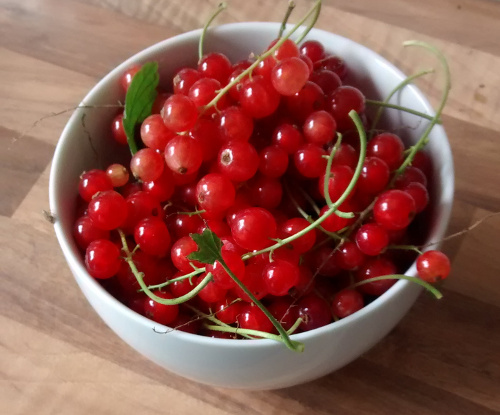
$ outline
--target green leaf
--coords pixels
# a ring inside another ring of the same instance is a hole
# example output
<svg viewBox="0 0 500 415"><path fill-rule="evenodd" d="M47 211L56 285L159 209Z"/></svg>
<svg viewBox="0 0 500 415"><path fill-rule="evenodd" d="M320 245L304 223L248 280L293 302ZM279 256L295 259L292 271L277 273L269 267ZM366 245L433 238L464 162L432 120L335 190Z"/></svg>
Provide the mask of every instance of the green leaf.
<svg viewBox="0 0 500 415"><path fill-rule="evenodd" d="M158 66L157 62L149 62L144 64L140 70L134 76L126 94L123 124L130 150L133 156L138 150L135 140L135 128L138 123L142 123L151 113L153 104L157 95L156 89L159 82Z"/></svg>
<svg viewBox="0 0 500 415"><path fill-rule="evenodd" d="M222 256L221 249L223 244L216 234L206 227L202 234L190 234L191 237L198 246L198 250L188 255L188 259L198 261L202 263L208 264L212 264L218 260L222 260Z"/></svg>

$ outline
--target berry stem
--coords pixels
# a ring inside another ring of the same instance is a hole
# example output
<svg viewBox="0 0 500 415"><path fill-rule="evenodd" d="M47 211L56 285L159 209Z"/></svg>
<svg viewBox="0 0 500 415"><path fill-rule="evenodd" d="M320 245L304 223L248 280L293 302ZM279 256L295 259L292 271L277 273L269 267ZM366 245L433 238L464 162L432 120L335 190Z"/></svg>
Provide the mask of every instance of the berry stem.
<svg viewBox="0 0 500 415"><path fill-rule="evenodd" d="M255 62L239 75L231 82L224 87L219 92L204 108L204 111L211 107L216 105L222 96L226 94L229 90L241 80L252 72L259 64L262 61L269 56L271 56L288 38L299 29L302 24L308 19L310 15L314 13L317 8L321 6L321 0L317 0L311 8L306 14L286 35L282 37L268 50L257 58Z"/></svg>
<svg viewBox="0 0 500 415"><path fill-rule="evenodd" d="M330 208L333 204L329 192L329 181L332 163L333 162L333 158L335 154L340 146L342 140L342 136L339 132L338 137L338 139L335 145L334 145L330 154L328 157L325 176L324 185L324 194L327 205Z"/></svg>
<svg viewBox="0 0 500 415"><path fill-rule="evenodd" d="M409 250L417 252L418 254L422 254L422 252L417 246L413 245L390 245L385 249L389 250L393 249L394 250Z"/></svg>
<svg viewBox="0 0 500 415"><path fill-rule="evenodd" d="M280 336L256 330L248 329L243 329L230 326L224 327L226 326L208 325L204 325L207 329L216 331L233 333L235 334L252 336L253 337L258 337L278 341L282 341L282 337ZM292 350L299 352L303 352L305 346L301 343L295 342L298 343L297 349Z"/></svg>
<svg viewBox="0 0 500 415"><path fill-rule="evenodd" d="M151 290L158 289L159 289L169 285L175 282L181 281L185 279L190 278L206 271L205 267L201 268L199 268L192 272L172 279L168 280L165 282L160 284L147 286L149 287L147 288ZM142 292L143 290L141 289L137 292Z"/></svg>
<svg viewBox="0 0 500 415"><path fill-rule="evenodd" d="M408 41L403 43L404 47L411 46L416 46L424 48L436 55L442 66L444 71L445 83L440 103L435 114L432 118L430 123L417 143L413 146L411 151L403 163L396 171L391 183L392 186L397 176L403 173L406 168L410 165L418 151L427 143L429 134L440 119L443 110L448 98L449 92L451 88L451 77L448 64L442 52L435 47L425 42L417 41Z"/></svg>
<svg viewBox="0 0 500 415"><path fill-rule="evenodd" d="M409 76L398 84L389 94L384 100L384 104L388 104L391 99L397 92L401 90L416 79L423 76L434 72L434 69L430 69L428 70L424 70ZM377 125L379 121L383 111L384 107L380 106L378 109L376 114L374 118L370 129L372 132L371 136Z"/></svg>
<svg viewBox="0 0 500 415"><path fill-rule="evenodd" d="M366 154L366 133L364 130L362 122L358 114L352 109L349 114L355 124L359 134L360 142L360 154L356 168L352 179L345 191L335 203L333 203L329 210L308 226L299 232L289 237L284 239L280 242L264 249L243 255L241 259L245 260L262 253L272 251L297 239L316 228L333 213L337 211L338 207L345 201L354 188L361 173ZM353 214L351 213L347 218L352 218Z"/></svg>
<svg viewBox="0 0 500 415"><path fill-rule="evenodd" d="M201 60L203 56L203 49L206 33L210 25L217 16L225 9L226 9L227 5L225 2L221 2L205 24L202 33L200 37L198 51L200 61Z"/></svg>
<svg viewBox="0 0 500 415"><path fill-rule="evenodd" d="M387 103L383 101L373 100L369 99L365 99L366 104L382 107L395 109L415 115L428 120L433 121L435 117L419 111L411 109L412 108L404 107L399 105ZM435 122L438 123L442 123L439 119Z"/></svg>
<svg viewBox="0 0 500 415"><path fill-rule="evenodd" d="M129 266L133 274L137 280L141 288L146 295L153 300L158 303L166 305L174 305L183 303L195 297L212 279L211 273L208 273L206 277L195 288L185 295L172 299L164 299L154 294L143 281L143 273L139 272L132 258L132 255L128 247L125 234L120 229L119 232L122 244L122 249L126 255L125 260Z"/></svg>
<svg viewBox="0 0 500 415"><path fill-rule="evenodd" d="M321 0L320 0L311 21L307 27L297 40L294 43L299 44L307 35L314 26L316 23L320 13L321 9Z"/></svg>
<svg viewBox="0 0 500 415"><path fill-rule="evenodd" d="M198 215L206 212L206 210L202 209L203 210L198 210L190 212L184 212L180 211L176 213L179 214L191 216Z"/></svg>
<svg viewBox="0 0 500 415"><path fill-rule="evenodd" d="M290 349L294 351L301 352L304 350L304 345L301 343L296 341L292 341L289 337L287 333L282 326L276 319L267 309L253 294L239 279L231 270L227 265L221 255L219 261L223 268L234 281L248 296L261 311L265 314L277 330L280 336L275 336L277 340L282 342Z"/></svg>
<svg viewBox="0 0 500 415"><path fill-rule="evenodd" d="M391 279L400 280L405 280L413 282L416 284L421 286L428 290L431 294L435 296L436 299L441 299L443 296L440 291L430 284L417 277L412 277L404 275L396 274L392 274L394 275L389 275L370 278L365 280L359 281L355 283L348 287L348 289L353 289L365 284L373 282Z"/></svg>
<svg viewBox="0 0 500 415"><path fill-rule="evenodd" d="M296 5L295 5L294 1L289 0L288 7L281 25L280 28L278 35L278 38L281 38L286 28L286 25L291 14Z"/></svg>

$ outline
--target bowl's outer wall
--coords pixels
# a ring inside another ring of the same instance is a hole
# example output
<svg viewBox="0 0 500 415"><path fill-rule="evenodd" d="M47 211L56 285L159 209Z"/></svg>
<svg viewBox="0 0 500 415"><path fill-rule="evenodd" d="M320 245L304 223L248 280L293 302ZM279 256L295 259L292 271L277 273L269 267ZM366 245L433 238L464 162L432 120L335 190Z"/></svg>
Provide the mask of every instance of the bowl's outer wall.
<svg viewBox="0 0 500 415"><path fill-rule="evenodd" d="M341 367L361 355L387 334L407 312L420 292L419 286L406 281L400 281L385 294L357 313L334 324L292 337L305 343L305 351L301 355L288 350L281 344L267 340L243 341L212 339L176 331L160 335L152 329L168 330L133 312L108 294L86 271L81 256L72 237L77 185L81 172L93 168L104 168L110 163L127 157L127 150L112 143L105 131L109 131L109 124L117 109L103 109L77 110L66 126L57 147L52 166L49 189L51 209L57 219L55 226L56 235L73 274L86 297L103 320L126 342L142 354L172 372L196 381L223 387L253 389L269 389L286 387L317 378ZM118 80L125 69L133 63L155 60L159 62L161 83L168 85L176 68L196 64L199 30L172 38L146 49L123 63L102 80L81 103L88 105L111 104L123 99ZM329 52L338 54L344 58L351 72L348 82L361 87L369 97L382 98L406 76L374 52L352 41L314 28L307 37L321 41ZM430 228L429 241L437 241L444 235L451 211L454 185L451 151L443 128L436 125L431 134L428 149L432 157L435 171L434 212ZM237 23L210 29L204 50L225 52L232 61L247 58L250 52L260 53L275 37L280 26L276 23ZM387 109L388 126L408 126L403 135L408 142L415 142L428 123L410 114ZM408 87L396 96L394 102L425 112L432 113L432 109L416 88ZM415 275L415 264L405 274ZM85 126L81 121L85 113Z"/></svg>

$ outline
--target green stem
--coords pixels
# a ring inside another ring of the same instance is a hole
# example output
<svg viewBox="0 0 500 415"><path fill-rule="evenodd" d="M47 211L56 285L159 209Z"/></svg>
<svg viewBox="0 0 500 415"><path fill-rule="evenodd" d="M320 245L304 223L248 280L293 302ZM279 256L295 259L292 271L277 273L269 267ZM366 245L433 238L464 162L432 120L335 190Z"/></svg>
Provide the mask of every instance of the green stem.
<svg viewBox="0 0 500 415"><path fill-rule="evenodd" d="M174 305L183 303L195 297L212 279L211 273L208 273L206 277L195 288L185 295L172 299L165 299L154 294L143 281L143 273L139 271L133 261L132 256L127 244L126 237L123 231L119 230L119 232L122 244L122 249L126 255L125 260L129 266L133 274L136 278L141 288L148 297L158 303L166 305Z"/></svg>
<svg viewBox="0 0 500 415"><path fill-rule="evenodd" d="M190 278L206 271L205 267L201 268L199 268L191 273L180 276L166 281L166 282L160 284L148 286L148 289L153 290L162 288L171 284L175 282L181 281L185 279ZM140 292L144 291L142 289L138 291Z"/></svg>
<svg viewBox="0 0 500 415"><path fill-rule="evenodd" d="M369 283L374 282L391 279L394 280L405 280L410 281L427 289L430 293L434 295L436 299L441 299L442 295L440 291L430 284L423 280L417 277L412 277L404 275L395 274L393 275L389 275L371 278L357 282L347 288L356 288L362 285Z"/></svg>
<svg viewBox="0 0 500 415"><path fill-rule="evenodd" d="M234 281L249 297L254 303L266 316L272 323L277 330L280 336L275 336L277 340L282 342L290 349L294 351L303 352L304 346L301 342L292 341L289 337L287 333L282 326L276 319L267 309L239 279L231 270L222 258L222 257L218 260L224 269L231 277Z"/></svg>
<svg viewBox="0 0 500 415"><path fill-rule="evenodd" d="M382 107L395 109L415 115L428 120L431 121L435 118L434 117L425 113L406 107L401 106L399 105L387 103L383 101L373 100L369 99L365 99L366 104L378 106Z"/></svg>
<svg viewBox="0 0 500 415"><path fill-rule="evenodd" d="M314 26L316 23L320 13L321 9L321 0L319 2L319 6L317 7L312 19L312 20L308 26L301 35L294 43L299 44L307 35Z"/></svg>
<svg viewBox="0 0 500 415"><path fill-rule="evenodd" d="M248 329L244 329L228 326L230 327L226 327L214 325L206 325L205 327L210 330L233 333L243 335L243 334L255 337L259 337L271 340L282 341L281 336L276 335L261 331ZM298 342L294 342L297 343L296 349L292 350L299 352L303 352L304 348L303 344Z"/></svg>
<svg viewBox="0 0 500 415"><path fill-rule="evenodd" d="M217 6L217 8L214 13L213 13L205 24L199 41L199 46L198 51L200 61L201 60L203 56L203 49L204 41L208 28L213 21L227 6L227 5L224 1Z"/></svg>
<svg viewBox="0 0 500 415"><path fill-rule="evenodd" d="M219 92L204 108L205 110L217 104L221 97L227 93L232 87L238 83L245 77L251 73L259 64L263 60L274 53L291 35L297 31L300 27L307 19L321 4L321 0L317 0L311 8L301 20L293 27L289 33L279 39L274 46L269 49L264 53L257 58L257 60L231 82L224 87Z"/></svg>
<svg viewBox="0 0 500 415"><path fill-rule="evenodd" d="M179 214L191 216L198 215L206 212L206 210L202 209L204 210L198 210L190 212L184 212L180 211L176 213Z"/></svg>
<svg viewBox="0 0 500 415"><path fill-rule="evenodd" d="M280 28L278 35L278 38L281 38L286 28L286 25L290 16L292 12L295 7L295 3L293 1L289 1L287 10L281 25Z"/></svg>
<svg viewBox="0 0 500 415"><path fill-rule="evenodd" d="M362 122L358 114L352 109L349 114L355 124L359 134L360 142L360 154L356 168L352 179L345 191L326 213L301 231L289 237L282 240L281 243L276 244L264 249L243 255L241 259L245 260L257 255L274 250L299 238L317 227L332 214L337 211L338 207L349 197L355 186L361 173L366 155L366 133L364 130ZM348 217L353 217L353 213Z"/></svg>
<svg viewBox="0 0 500 415"><path fill-rule="evenodd" d="M294 333L299 327L300 325L303 321L303 319L299 317L289 330L287 330L287 334L290 335ZM286 313L285 314L286 316Z"/></svg>
<svg viewBox="0 0 500 415"><path fill-rule="evenodd" d="M335 145L334 145L330 154L327 161L326 171L324 183L324 189L323 187L325 199L328 207L331 207L333 204L329 192L329 181L331 173L331 168L334 156L340 146L342 140L342 136L339 132L339 136L337 141Z"/></svg>
<svg viewBox="0 0 500 415"><path fill-rule="evenodd" d="M443 110L448 98L449 92L451 88L451 77L448 64L442 52L433 46L425 42L417 41L408 41L403 44L405 47L410 46L418 46L426 49L435 55L442 65L444 71L445 83L440 103L433 118L417 143L413 146L412 150L402 164L397 170L391 182L391 186L393 184L397 176L403 173L406 168L410 165L418 151L426 144L429 135L433 128L439 121Z"/></svg>
<svg viewBox="0 0 500 415"><path fill-rule="evenodd" d="M417 246L413 245L390 245L385 249L390 250L409 250L414 251L419 254L420 254L421 256L422 252Z"/></svg>
<svg viewBox="0 0 500 415"><path fill-rule="evenodd" d="M431 69L429 70L424 70L415 74L409 76L398 84L389 94L384 101L384 104L388 104L392 97L399 91L411 83L416 79L423 76L435 71ZM372 123L370 130L374 131L378 123L382 114L384 107L380 106L377 111Z"/></svg>

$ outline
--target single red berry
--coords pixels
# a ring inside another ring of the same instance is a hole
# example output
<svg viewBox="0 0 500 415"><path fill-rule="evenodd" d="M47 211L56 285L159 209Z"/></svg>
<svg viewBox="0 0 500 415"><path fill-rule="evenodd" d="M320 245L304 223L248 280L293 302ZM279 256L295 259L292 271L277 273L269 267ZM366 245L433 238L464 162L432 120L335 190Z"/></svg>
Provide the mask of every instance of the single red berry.
<svg viewBox="0 0 500 415"><path fill-rule="evenodd" d="M167 325L175 321L179 313L179 305L167 305L159 303L150 298L148 298L145 303L144 308L146 317L151 319L160 324ZM163 299L172 299L174 298L171 293L159 291L152 292L157 296Z"/></svg>
<svg viewBox="0 0 500 415"><path fill-rule="evenodd" d="M277 228L275 220L270 212L262 208L255 207L244 209L237 214L231 225L231 231L235 242L243 248L249 250L258 250L270 246L274 242L269 238L276 238Z"/></svg>
<svg viewBox="0 0 500 415"><path fill-rule="evenodd" d="M192 252L196 252L198 249L197 245L190 236L186 236L177 240L173 245L171 249L171 256L172 262L177 269L184 272L188 273L193 271L193 267L189 264L192 262L196 267L202 267L203 265L197 261L192 261L187 258Z"/></svg>
<svg viewBox="0 0 500 415"><path fill-rule="evenodd" d="M337 123L337 126L340 131L344 131L355 128L354 124L348 113L353 110L359 114L363 113L365 109L365 98L359 89L349 86L340 86L330 95L327 107Z"/></svg>
<svg viewBox="0 0 500 415"><path fill-rule="evenodd" d="M342 58L338 57L339 56L330 55L314 63L314 70L323 69L329 70L337 74L342 81L346 77L347 73L347 67L344 62Z"/></svg>
<svg viewBox="0 0 500 415"><path fill-rule="evenodd" d="M295 323L297 319L297 308L296 304L294 304L292 299L287 297L280 297L273 300L269 306L267 307L269 311L283 327L285 330L289 330Z"/></svg>
<svg viewBox="0 0 500 415"><path fill-rule="evenodd" d="M367 155L377 157L386 162L390 170L393 170L399 167L403 159L404 145L402 141L397 135L390 133L382 133L373 137L369 142L367 148Z"/></svg>
<svg viewBox="0 0 500 415"><path fill-rule="evenodd" d="M218 123L211 119L207 118L199 118L193 128L189 132L189 137L197 143L201 149L203 161L211 161L217 156L219 148L222 143Z"/></svg>
<svg viewBox="0 0 500 415"><path fill-rule="evenodd" d="M415 209L416 213L422 212L427 206L429 202L429 195L427 189L421 183L413 182L405 186L402 190L409 194L413 199L415 203Z"/></svg>
<svg viewBox="0 0 500 415"><path fill-rule="evenodd" d="M86 249L85 262L87 270L92 277L99 279L105 279L113 277L117 273L120 268L121 263L120 252L119 248L115 244L108 240L103 239L99 239L91 242Z"/></svg>
<svg viewBox="0 0 500 415"><path fill-rule="evenodd" d="M90 243L96 240L101 239L109 239L110 234L108 230L104 230L99 228L95 226L92 220L89 216L85 215L77 219L73 227L73 234L76 241L79 247L84 250L88 247Z"/></svg>
<svg viewBox="0 0 500 415"><path fill-rule="evenodd" d="M130 164L130 168L134 176L142 181L152 181L158 179L162 174L165 164L162 155L153 149L151 148L145 148L136 152L132 157Z"/></svg>
<svg viewBox="0 0 500 415"><path fill-rule="evenodd" d="M321 69L315 71L310 75L309 80L314 83L318 85L323 91L325 95L329 95L333 93L336 89L342 85L342 82L339 76L335 73L331 71L325 69Z"/></svg>
<svg viewBox="0 0 500 415"><path fill-rule="evenodd" d="M309 294L301 299L298 303L297 310L298 316L304 320L300 325L300 328L304 331L308 331L327 325L332 321L332 317L330 307L326 301L320 297L314 294Z"/></svg>
<svg viewBox="0 0 500 415"><path fill-rule="evenodd" d="M256 75L242 83L239 93L240 103L243 109L252 117L257 119L268 116L275 112L279 105L280 101L280 95L272 86L270 81L258 75Z"/></svg>
<svg viewBox="0 0 500 415"><path fill-rule="evenodd" d="M242 182L248 180L254 176L258 169L259 165L259 156L253 145L245 141L232 141L221 146L217 158L218 171L234 182Z"/></svg>
<svg viewBox="0 0 500 415"><path fill-rule="evenodd" d="M192 68L186 67L188 68L183 68L179 70L173 78L173 90L175 94L189 95L189 90L194 83L199 80L202 76L198 70Z"/></svg>
<svg viewBox="0 0 500 415"><path fill-rule="evenodd" d="M245 280L245 266L240 255L236 252L223 247L221 253L224 262L234 275L241 281ZM212 273L215 284L222 288L227 290L236 286L236 284L233 279L224 268L218 260L213 264L207 265L206 270Z"/></svg>
<svg viewBox="0 0 500 415"><path fill-rule="evenodd" d="M213 52L207 54L202 57L198 64L198 70L203 77L209 78L213 78L217 80L224 85L227 83L228 78L232 71L232 65L230 61L224 54L220 53Z"/></svg>
<svg viewBox="0 0 500 415"><path fill-rule="evenodd" d="M269 333L273 331L273 325L269 319L264 313L261 309L254 305L248 305L243 306L241 314L237 318L237 322L239 326L244 329L248 329L261 331Z"/></svg>
<svg viewBox="0 0 500 415"><path fill-rule="evenodd" d="M336 128L336 123L333 117L327 112L322 110L311 113L305 121L303 127L303 133L306 140L314 144L322 146L332 141L335 136Z"/></svg>
<svg viewBox="0 0 500 415"><path fill-rule="evenodd" d="M377 157L367 157L363 164L362 170L357 183L357 191L369 195L376 195L385 189L389 181L390 173L388 165L381 159Z"/></svg>
<svg viewBox="0 0 500 415"><path fill-rule="evenodd" d="M338 216L336 213L331 213L320 225L326 230L330 232L337 232L353 223L356 218L346 218ZM340 205L338 211L345 213L353 212L353 208L351 204L347 201ZM330 208L326 205L320 210L320 216L324 216L328 212Z"/></svg>
<svg viewBox="0 0 500 415"><path fill-rule="evenodd" d="M129 178L129 174L126 168L120 164L116 163L111 165L106 169L106 174L109 179L114 187L121 187L128 183Z"/></svg>
<svg viewBox="0 0 500 415"><path fill-rule="evenodd" d="M165 161L168 167L174 172L183 175L187 175L195 173L201 166L203 159L202 149L199 143L188 136L180 135L170 140L165 149Z"/></svg>
<svg viewBox="0 0 500 415"><path fill-rule="evenodd" d="M127 204L122 196L114 190L99 192L90 202L88 208L88 214L97 228L107 230L111 230L122 226L127 218L128 212Z"/></svg>
<svg viewBox="0 0 500 415"><path fill-rule="evenodd" d="M309 143L301 146L294 154L294 164L300 174L305 177L310 178L315 178L321 176L325 171L327 161L322 157L327 154L321 147L311 143Z"/></svg>
<svg viewBox="0 0 500 415"><path fill-rule="evenodd" d="M218 302L213 305L213 311L215 314L216 318L226 324L232 324L236 322L238 317L241 313L245 304L241 301L232 302L237 299L230 297Z"/></svg>
<svg viewBox="0 0 500 415"><path fill-rule="evenodd" d="M113 185L111 181L105 171L94 169L83 173L80 177L79 186L78 190L80 195L85 202L90 202L95 195L100 192L111 190L113 190Z"/></svg>
<svg viewBox="0 0 500 415"><path fill-rule="evenodd" d="M277 208L281 202L283 194L283 189L280 180L261 175L257 175L247 182L247 190L250 202L254 206L262 207L269 210Z"/></svg>
<svg viewBox="0 0 500 415"><path fill-rule="evenodd" d="M162 118L160 114L153 114L146 118L141 125L140 133L143 143L148 147L155 150L164 151L165 147L172 138L173 138L177 135L168 129L165 125Z"/></svg>
<svg viewBox="0 0 500 415"><path fill-rule="evenodd" d="M365 255L361 251L356 244L350 241L344 241L338 248L335 254L337 262L340 268L345 269L343 270L353 271L357 269L362 266L366 259Z"/></svg>
<svg viewBox="0 0 500 415"><path fill-rule="evenodd" d="M394 184L395 188L400 189L404 188L411 183L419 183L426 187L427 185L427 178L423 172L419 168L412 166L408 166L400 176L398 176Z"/></svg>
<svg viewBox="0 0 500 415"><path fill-rule="evenodd" d="M364 305L363 297L358 291L351 289L346 289L339 292L334 296L332 304L332 310L333 314L340 318L344 318L362 309Z"/></svg>
<svg viewBox="0 0 500 415"><path fill-rule="evenodd" d="M240 140L241 141L248 141L252 134L254 127L253 121L240 107L234 106L226 108L220 113L219 120L219 128L221 139L224 141Z"/></svg>
<svg viewBox="0 0 500 415"><path fill-rule="evenodd" d="M416 209L414 199L407 193L401 190L389 190L379 195L373 208L373 211L376 222L389 230L397 230L406 228L413 219L416 213Z"/></svg>
<svg viewBox="0 0 500 415"><path fill-rule="evenodd" d="M263 277L266 284L268 293L272 295L279 296L287 295L290 290L299 282L299 271L298 266L286 261L279 260L275 260L266 267L264 271Z"/></svg>
<svg viewBox="0 0 500 415"><path fill-rule="evenodd" d="M309 77L309 69L306 63L298 57L290 57L281 61L272 69L271 76L272 85L276 91L285 96L290 96L296 94L302 89Z"/></svg>
<svg viewBox="0 0 500 415"><path fill-rule="evenodd" d="M361 226L356 233L355 237L356 243L361 252L370 256L376 256L383 252L389 243L389 237L386 229L379 225L374 223L368 223Z"/></svg>
<svg viewBox="0 0 500 415"><path fill-rule="evenodd" d="M308 40L303 43L300 47L300 53L305 55L309 57L313 63L319 61L325 57L325 51L323 45L318 41L312 40Z"/></svg>
<svg viewBox="0 0 500 415"><path fill-rule="evenodd" d="M132 66L128 68L122 76L120 81L122 87L125 92L127 91L136 73L141 69L141 65L132 65Z"/></svg>
<svg viewBox="0 0 500 415"><path fill-rule="evenodd" d="M134 238L136 242L145 253L157 257L164 257L170 250L170 235L166 225L162 220L157 217L150 217L143 219L136 225L134 233Z"/></svg>
<svg viewBox="0 0 500 415"><path fill-rule="evenodd" d="M312 82L307 81L302 89L295 94L284 98L285 104L287 109L294 119L301 124L303 123L312 112L325 109L325 98L323 92L319 86Z"/></svg>
<svg viewBox="0 0 500 415"><path fill-rule="evenodd" d="M290 237L302 231L310 225L308 221L302 218L293 218L286 221L280 225L279 232L279 238L284 239ZM289 243L288 246L292 247L295 252L299 254L302 254L310 250L314 245L316 241L316 234L313 230L306 233L300 237Z"/></svg>
<svg viewBox="0 0 500 415"><path fill-rule="evenodd" d="M173 132L181 132L190 130L195 124L198 117L198 110L192 100L186 96L178 94L174 94L166 100L161 114L166 127Z"/></svg>
<svg viewBox="0 0 500 415"><path fill-rule="evenodd" d="M416 266L419 277L423 280L430 283L435 283L447 278L451 270L451 266L449 258L442 252L436 250L432 250L424 253L417 258Z"/></svg>
<svg viewBox="0 0 500 415"><path fill-rule="evenodd" d="M164 168L160 176L156 179L151 181L147 181L142 183L142 190L154 197L160 202L165 202L169 200L173 195L175 186L173 181L173 177L172 173L170 169Z"/></svg>
<svg viewBox="0 0 500 415"><path fill-rule="evenodd" d="M396 274L397 269L393 262L385 258L374 258L368 260L357 273L356 276L357 281L362 281L373 278ZM380 296L395 284L396 280L392 279L381 279L383 280L374 281L361 285L357 288L365 294Z"/></svg>
<svg viewBox="0 0 500 415"><path fill-rule="evenodd" d="M120 113L113 119L112 126L111 125L112 134L116 142L123 145L127 145L127 138L123 125L123 113Z"/></svg>
<svg viewBox="0 0 500 415"><path fill-rule="evenodd" d="M333 166L331 169L328 181L328 191L332 202L336 202L343 194L347 189L354 175L353 171L350 167L343 165L339 166ZM325 175L322 175L318 183L320 187L318 187L320 194L324 197L325 193L324 188ZM351 198L354 194L352 191L348 196L347 200Z"/></svg>
<svg viewBox="0 0 500 415"><path fill-rule="evenodd" d="M282 123L276 127L273 133L272 140L274 144L282 148L288 155L295 153L304 140L302 135L299 129L294 125L286 123Z"/></svg>
<svg viewBox="0 0 500 415"><path fill-rule="evenodd" d="M260 152L259 155L259 171L265 176L272 178L278 178L282 176L286 171L288 166L288 155L286 151L281 147L277 145L274 145L263 148Z"/></svg>
<svg viewBox="0 0 500 415"><path fill-rule="evenodd" d="M210 173L202 178L198 183L196 189L196 198L200 208L210 212L224 212L233 205L235 198L235 190L234 186L226 176L216 173Z"/></svg>

